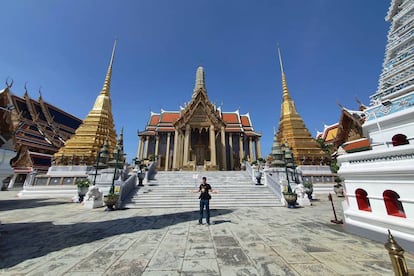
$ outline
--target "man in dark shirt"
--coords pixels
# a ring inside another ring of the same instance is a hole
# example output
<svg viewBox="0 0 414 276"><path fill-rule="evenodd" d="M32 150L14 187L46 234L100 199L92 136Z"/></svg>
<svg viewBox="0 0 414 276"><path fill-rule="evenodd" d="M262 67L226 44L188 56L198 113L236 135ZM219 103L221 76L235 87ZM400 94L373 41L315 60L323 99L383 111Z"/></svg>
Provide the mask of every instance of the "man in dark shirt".
<svg viewBox="0 0 414 276"><path fill-rule="evenodd" d="M209 226L210 224L210 216L209 201L211 198L211 196L209 192L213 193L217 193L217 191L213 191L211 186L206 182L206 177L202 177L202 183L200 184L199 189L194 191L195 192L200 192L200 196L199 197L200 201L199 220L199 224L203 224L202 223L203 216L204 206L206 210L206 221Z"/></svg>

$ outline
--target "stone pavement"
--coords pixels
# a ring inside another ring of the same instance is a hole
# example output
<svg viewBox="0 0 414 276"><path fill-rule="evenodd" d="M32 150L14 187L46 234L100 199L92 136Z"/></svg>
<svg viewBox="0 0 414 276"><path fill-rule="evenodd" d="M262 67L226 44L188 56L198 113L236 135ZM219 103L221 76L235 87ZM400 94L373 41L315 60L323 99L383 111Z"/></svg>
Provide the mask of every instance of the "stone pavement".
<svg viewBox="0 0 414 276"><path fill-rule="evenodd" d="M214 208L214 198L211 203L213 225L197 225L197 198L192 209L131 209L106 212L102 209L84 210L80 204L71 203L63 199L17 199L14 191L0 192L0 275L227 275L393 275L389 256L383 244L345 233L342 226L329 223L333 216L330 203L326 198L314 201L311 207L292 209L281 207L238 208L230 209ZM414 256L406 252L407 265L414 269ZM336 207L341 217L340 199L334 197Z"/></svg>

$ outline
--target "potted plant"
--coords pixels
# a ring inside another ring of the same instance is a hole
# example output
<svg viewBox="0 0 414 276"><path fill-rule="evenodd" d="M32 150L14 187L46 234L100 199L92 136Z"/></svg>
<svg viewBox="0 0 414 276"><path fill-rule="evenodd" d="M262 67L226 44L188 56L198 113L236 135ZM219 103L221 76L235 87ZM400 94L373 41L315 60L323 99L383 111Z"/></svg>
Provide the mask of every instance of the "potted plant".
<svg viewBox="0 0 414 276"><path fill-rule="evenodd" d="M79 202L82 202L84 198L84 197L88 191L89 185L90 187L90 183L89 179L85 178L81 179L78 179L76 182L77 188L78 190Z"/></svg>
<svg viewBox="0 0 414 276"><path fill-rule="evenodd" d="M342 183L342 179L338 176L335 177L335 182L338 183L334 185L334 190L335 194L339 197L344 197L344 189Z"/></svg>
<svg viewBox="0 0 414 276"><path fill-rule="evenodd" d="M312 182L308 181L305 181L303 185L304 185L305 191L310 201L311 200L312 200L313 189L313 185Z"/></svg>
<svg viewBox="0 0 414 276"><path fill-rule="evenodd" d="M283 192L283 194L284 198L288 205L287 207L290 208L294 208L296 207L297 195L297 194L293 192L289 183L288 182L287 189L287 190Z"/></svg>
<svg viewBox="0 0 414 276"><path fill-rule="evenodd" d="M115 207L117 203L119 198L119 194L111 193L111 191L108 195L104 195L104 203L107 207L107 209L111 211L115 210Z"/></svg>
<svg viewBox="0 0 414 276"><path fill-rule="evenodd" d="M334 190L335 194L339 197L344 197L344 189L341 183L338 183L334 185Z"/></svg>

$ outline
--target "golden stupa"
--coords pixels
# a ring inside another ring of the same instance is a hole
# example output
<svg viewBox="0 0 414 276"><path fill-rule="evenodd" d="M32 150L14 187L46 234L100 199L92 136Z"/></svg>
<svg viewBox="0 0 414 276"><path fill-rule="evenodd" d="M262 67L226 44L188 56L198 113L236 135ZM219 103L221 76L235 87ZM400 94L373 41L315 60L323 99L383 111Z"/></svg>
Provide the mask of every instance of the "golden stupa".
<svg viewBox="0 0 414 276"><path fill-rule="evenodd" d="M326 163L328 160L327 156L321 149L319 145L307 129L303 120L297 111L294 102L290 96L287 84L280 52L280 48L278 50L282 79L282 84L283 98L281 106L281 112L277 137L279 144L283 145L287 142L292 151L294 159L296 165L320 165Z"/></svg>
<svg viewBox="0 0 414 276"><path fill-rule="evenodd" d="M95 100L95 103L92 109L73 135L58 152L54 154L54 161L56 165L93 165L96 161L99 150L107 140L109 151L112 152L116 144L116 133L114 127L114 122L112 112L110 94L110 89L112 72L112 68L116 46L116 42L115 40L109 65L102 90Z"/></svg>

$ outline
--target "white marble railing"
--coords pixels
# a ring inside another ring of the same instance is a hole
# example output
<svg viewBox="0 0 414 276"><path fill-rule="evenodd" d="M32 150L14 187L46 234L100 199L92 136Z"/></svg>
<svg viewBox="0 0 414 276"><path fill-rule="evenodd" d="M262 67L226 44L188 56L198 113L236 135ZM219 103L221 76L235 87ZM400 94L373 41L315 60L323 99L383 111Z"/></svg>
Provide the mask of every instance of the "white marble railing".
<svg viewBox="0 0 414 276"><path fill-rule="evenodd" d="M157 172L156 169L156 164L155 162L151 162L147 168L148 168L148 171L146 173L147 181L153 180L154 179Z"/></svg>
<svg viewBox="0 0 414 276"><path fill-rule="evenodd" d="M272 177L272 172L269 170L265 170L263 171L264 179L264 184L269 187L272 192L279 198L282 198L282 188L281 184L279 184L277 180L274 179L274 177Z"/></svg>
<svg viewBox="0 0 414 276"><path fill-rule="evenodd" d="M257 170L257 166L255 165L252 166L249 162L245 161L246 171L251 178L254 183L258 182L257 181L256 176Z"/></svg>
<svg viewBox="0 0 414 276"><path fill-rule="evenodd" d="M125 180L127 181L122 182L120 189L119 198L117 205L117 208L121 207L123 203L127 199L131 192L135 189L137 180L137 174L135 173L133 173L129 175L129 177Z"/></svg>

